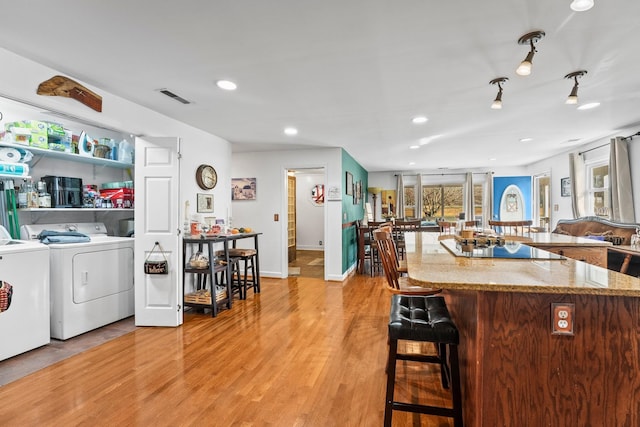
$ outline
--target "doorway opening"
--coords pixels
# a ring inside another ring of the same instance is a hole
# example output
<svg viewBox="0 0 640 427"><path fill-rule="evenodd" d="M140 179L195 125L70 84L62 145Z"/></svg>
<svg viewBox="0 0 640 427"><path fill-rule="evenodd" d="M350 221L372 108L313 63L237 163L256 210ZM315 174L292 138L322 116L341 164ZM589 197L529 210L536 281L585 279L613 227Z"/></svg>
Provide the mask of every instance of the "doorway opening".
<svg viewBox="0 0 640 427"><path fill-rule="evenodd" d="M325 275L325 253L324 249L325 233L325 168L296 168L287 170L287 246L288 276L310 277L324 279Z"/></svg>
<svg viewBox="0 0 640 427"><path fill-rule="evenodd" d="M534 226L539 227L545 231L549 231L550 223L550 174L547 172L533 176L534 190L533 188L534 202L533 200L534 205L533 220Z"/></svg>

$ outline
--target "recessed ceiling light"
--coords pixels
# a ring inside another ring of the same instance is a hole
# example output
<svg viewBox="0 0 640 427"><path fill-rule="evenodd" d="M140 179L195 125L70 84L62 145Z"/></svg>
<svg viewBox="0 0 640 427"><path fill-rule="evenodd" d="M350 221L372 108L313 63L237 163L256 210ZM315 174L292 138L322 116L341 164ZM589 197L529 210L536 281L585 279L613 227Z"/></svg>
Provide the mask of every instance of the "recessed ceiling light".
<svg viewBox="0 0 640 427"><path fill-rule="evenodd" d="M419 124L426 123L428 120L429 119L425 116L416 116L412 118L412 122L415 124Z"/></svg>
<svg viewBox="0 0 640 427"><path fill-rule="evenodd" d="M595 108L601 105L600 104L599 102L591 102L593 103L588 103L581 105L576 108L579 110L587 110Z"/></svg>
<svg viewBox="0 0 640 427"><path fill-rule="evenodd" d="M284 129L284 133L287 135L294 136L292 135L297 135L298 131L296 128L292 127L288 127Z"/></svg>
<svg viewBox="0 0 640 427"><path fill-rule="evenodd" d="M523 142L529 142L533 140L533 138L527 137L526 138L522 138L518 141Z"/></svg>
<svg viewBox="0 0 640 427"><path fill-rule="evenodd" d="M492 161L496 161L496 158L490 158L487 160Z"/></svg>
<svg viewBox="0 0 640 427"><path fill-rule="evenodd" d="M415 162L409 162L409 165L415 165Z"/></svg>
<svg viewBox="0 0 640 427"><path fill-rule="evenodd" d="M408 147L411 149L417 149L421 147L418 145L412 145Z"/></svg>
<svg viewBox="0 0 640 427"><path fill-rule="evenodd" d="M228 80L217 80L216 85L220 88L224 90L232 91L237 89L237 85L233 82Z"/></svg>

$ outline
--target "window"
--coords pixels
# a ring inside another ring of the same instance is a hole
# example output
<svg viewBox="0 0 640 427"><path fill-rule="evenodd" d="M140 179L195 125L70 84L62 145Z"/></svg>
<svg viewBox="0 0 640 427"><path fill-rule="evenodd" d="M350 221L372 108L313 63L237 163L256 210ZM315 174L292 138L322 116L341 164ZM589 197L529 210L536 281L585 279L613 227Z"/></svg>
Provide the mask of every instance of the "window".
<svg viewBox="0 0 640 427"><path fill-rule="evenodd" d="M444 185L431 185L423 186L422 191L424 213L427 218L442 218L453 221L458 219L460 213L463 212L463 188L461 184L446 184ZM474 198L475 196L475 187L474 189Z"/></svg>
<svg viewBox="0 0 640 427"><path fill-rule="evenodd" d="M599 217L610 218L609 173L609 166L607 160L586 164L587 180L587 208L590 213Z"/></svg>
<svg viewBox="0 0 640 427"><path fill-rule="evenodd" d="M404 218L418 218L415 211L416 206L415 199L415 186L404 186L404 200L405 204L404 209Z"/></svg>

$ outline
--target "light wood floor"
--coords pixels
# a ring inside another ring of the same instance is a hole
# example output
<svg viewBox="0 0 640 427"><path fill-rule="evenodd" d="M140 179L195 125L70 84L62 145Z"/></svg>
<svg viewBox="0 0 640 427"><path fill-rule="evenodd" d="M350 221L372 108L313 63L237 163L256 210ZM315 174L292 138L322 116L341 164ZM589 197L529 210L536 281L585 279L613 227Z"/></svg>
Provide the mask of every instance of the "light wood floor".
<svg viewBox="0 0 640 427"><path fill-rule="evenodd" d="M209 314L188 313L181 328L141 328L0 387L0 424L4 426L29 426L33 425L150 426L378 426L382 425L385 386L386 334L390 296L383 288L382 278L356 275L341 283L306 278L262 279L262 293L236 303L213 319ZM441 390L437 368L399 361L398 372L408 378L396 386L397 397L434 404L449 403L448 393ZM441 427L453 425L448 418L394 412L392 425Z"/></svg>
<svg viewBox="0 0 640 427"><path fill-rule="evenodd" d="M299 272L298 276L302 277L324 279L324 251L316 250L296 250L296 259L288 264L289 267L299 267ZM322 263L318 263L318 260L322 260Z"/></svg>

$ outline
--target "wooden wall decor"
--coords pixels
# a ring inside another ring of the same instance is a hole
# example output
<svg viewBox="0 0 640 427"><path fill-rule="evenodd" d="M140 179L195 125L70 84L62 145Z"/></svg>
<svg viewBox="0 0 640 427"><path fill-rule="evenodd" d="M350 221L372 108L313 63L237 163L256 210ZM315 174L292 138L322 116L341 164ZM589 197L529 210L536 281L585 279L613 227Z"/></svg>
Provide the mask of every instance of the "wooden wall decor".
<svg viewBox="0 0 640 427"><path fill-rule="evenodd" d="M102 112L102 97L75 81L63 76L57 75L39 84L36 94L48 96L61 96L74 99L99 112Z"/></svg>

